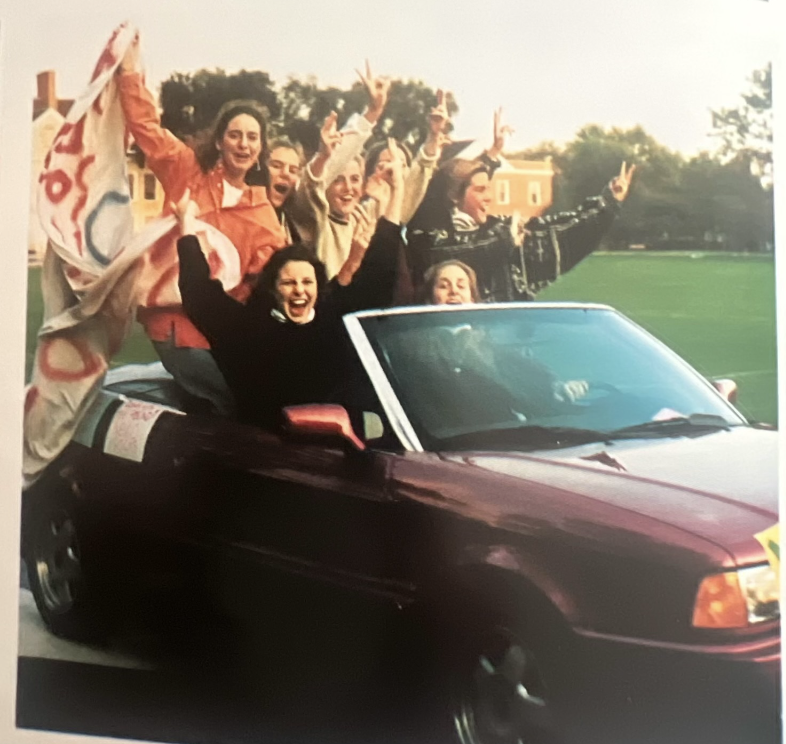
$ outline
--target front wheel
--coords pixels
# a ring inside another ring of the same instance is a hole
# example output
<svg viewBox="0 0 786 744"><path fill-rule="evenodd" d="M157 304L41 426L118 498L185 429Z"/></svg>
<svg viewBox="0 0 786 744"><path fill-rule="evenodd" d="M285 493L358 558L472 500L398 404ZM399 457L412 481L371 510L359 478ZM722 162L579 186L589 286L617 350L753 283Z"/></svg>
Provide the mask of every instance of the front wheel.
<svg viewBox="0 0 786 744"><path fill-rule="evenodd" d="M558 730L559 712L563 702L563 689L557 676L564 653L552 634L542 632L535 623L499 618L477 626L470 634L465 633L457 651L452 684L452 721L457 740L462 744L555 744L561 740Z"/></svg>
<svg viewBox="0 0 786 744"><path fill-rule="evenodd" d="M105 603L100 600L100 591L90 568L85 563L86 537L78 516L74 496L64 482L56 486L30 494L31 502L28 506L25 520L24 555L30 587L40 614L50 631L56 635L72 640L85 641L98 639L106 630Z"/></svg>

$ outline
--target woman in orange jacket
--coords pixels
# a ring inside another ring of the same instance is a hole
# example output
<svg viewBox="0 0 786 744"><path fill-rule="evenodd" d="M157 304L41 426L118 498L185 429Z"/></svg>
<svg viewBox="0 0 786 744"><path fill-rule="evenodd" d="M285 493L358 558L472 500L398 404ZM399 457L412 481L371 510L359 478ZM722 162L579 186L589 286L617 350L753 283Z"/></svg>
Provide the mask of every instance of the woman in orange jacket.
<svg viewBox="0 0 786 744"><path fill-rule="evenodd" d="M138 37L128 49L118 69L118 88L126 123L137 144L146 156L146 163L161 183L165 193L164 214L170 213L170 204L178 202L187 190L198 207L200 220L216 228L230 240L239 254L241 283L229 293L236 299L246 301L253 281L274 251L285 245L284 233L269 198L258 172L265 167L267 123L262 109L254 101L233 101L221 107L207 144L196 151L162 127L155 102L142 80ZM177 253L172 243L158 243L153 248L146 261L154 268L156 279L150 291L141 301L138 316L166 368L188 393L209 403L217 413L231 413L233 406L231 394L209 351L209 343L186 316L181 305L160 302L162 286L177 283L178 272Z"/></svg>

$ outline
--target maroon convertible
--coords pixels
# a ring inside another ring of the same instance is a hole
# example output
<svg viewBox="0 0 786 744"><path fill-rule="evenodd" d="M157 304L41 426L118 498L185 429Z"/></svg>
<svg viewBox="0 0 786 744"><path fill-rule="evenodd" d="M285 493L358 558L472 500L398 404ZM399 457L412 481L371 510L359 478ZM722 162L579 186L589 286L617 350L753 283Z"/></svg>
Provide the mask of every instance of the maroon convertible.
<svg viewBox="0 0 786 744"><path fill-rule="evenodd" d="M81 639L106 629L112 604L128 574L144 570L139 544L182 563L226 613L249 609L258 593L271 605L273 578L282 595L301 596L310 585L331 602L387 604L427 629L455 738L464 744L512 744L535 740L587 742L591 723L614 728L635 711L674 721L674 741L699 741L695 734L680 739L680 717L701 713L713 721L733 712L752 725L750 741L777 740L780 666L779 581L757 536L777 523L777 432L749 424L733 406L729 381L708 382L658 341L608 306L534 303L522 305L411 308L357 313L344 319L351 341L348 384L327 402L287 409L281 435L190 413L157 367L116 369L69 449L23 498L23 549L37 606L52 632ZM634 730L625 741L642 741Z"/></svg>

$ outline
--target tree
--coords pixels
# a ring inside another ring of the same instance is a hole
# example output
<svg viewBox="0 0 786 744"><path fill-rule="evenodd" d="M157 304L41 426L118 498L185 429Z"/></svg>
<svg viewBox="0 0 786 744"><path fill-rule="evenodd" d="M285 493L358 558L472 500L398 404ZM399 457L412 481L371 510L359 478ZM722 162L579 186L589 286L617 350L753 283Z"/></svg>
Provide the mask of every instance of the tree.
<svg viewBox="0 0 786 744"><path fill-rule="evenodd" d="M723 163L705 153L685 164L681 174L680 195L688 215L683 225L684 235L725 250L738 251L761 251L772 245L774 237L773 220L773 191L762 186L759 178L751 172L747 163L738 159Z"/></svg>
<svg viewBox="0 0 786 744"><path fill-rule="evenodd" d="M751 77L749 90L741 95L742 103L735 108L725 108L712 112L713 136L720 140L719 155L726 161L737 160L746 165L770 187L772 183L772 152L773 130L772 93L772 65L768 64L765 68L754 71Z"/></svg>
<svg viewBox="0 0 786 744"><path fill-rule="evenodd" d="M161 85L162 124L180 138L195 134L209 127L222 105L228 101L239 99L250 99L258 102L268 110L271 120L279 117L281 110L274 84L267 73L258 71L242 71L229 75L221 69L211 70L202 69L194 73L175 73Z"/></svg>
<svg viewBox="0 0 786 744"><path fill-rule="evenodd" d="M346 91L331 87L320 89L314 77L304 79L290 78L281 90L282 114L278 125L290 138L300 142L307 153L315 150L319 142L319 130L326 116L334 109L338 115L338 126L342 127L351 114L361 112L366 104L366 91L359 81ZM427 134L427 114L436 103L436 91L420 81L399 81L392 82L385 113L375 128L371 143L389 137L394 137L415 151L423 142ZM449 114L454 115L458 110L455 100L448 94L447 101Z"/></svg>
<svg viewBox="0 0 786 744"><path fill-rule="evenodd" d="M208 127L222 104L229 100L243 98L252 99L267 107L274 130L302 144L307 155L313 154L319 143L319 131L326 116L333 110L337 111L339 127L343 125L352 113L361 112L366 104L366 90L359 81L346 90L333 87L321 87L315 77L291 78L279 89L266 72L244 70L232 75L219 69L199 71L195 73L174 73L161 85L162 124L182 139L188 139ZM428 113L436 102L436 91L421 81L393 81L384 115L374 130L372 142L392 135L415 150L426 138ZM458 109L455 100L448 94L447 103L450 114L454 115Z"/></svg>
<svg viewBox="0 0 786 744"><path fill-rule="evenodd" d="M556 170L554 186L554 210L573 209L588 196L597 194L619 170L623 161L637 165L633 188L625 204L625 219L616 221L605 240L607 247L625 247L632 243L651 243L673 232L679 232L681 223L685 219L684 208L679 195L680 170L684 161L682 157L659 143L640 126L629 129L607 128L591 123L580 129L573 140L561 148L552 142L547 142L515 155L529 159L551 158Z"/></svg>

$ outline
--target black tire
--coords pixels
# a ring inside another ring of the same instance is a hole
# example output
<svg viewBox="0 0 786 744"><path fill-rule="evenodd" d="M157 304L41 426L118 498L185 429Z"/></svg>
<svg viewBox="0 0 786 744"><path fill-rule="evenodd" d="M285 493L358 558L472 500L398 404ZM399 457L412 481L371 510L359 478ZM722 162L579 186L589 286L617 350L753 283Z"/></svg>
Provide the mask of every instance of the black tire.
<svg viewBox="0 0 786 744"><path fill-rule="evenodd" d="M78 512L75 495L64 481L57 479L26 495L23 542L23 555L26 565L30 588L39 612L47 627L53 634L70 640L83 641L101 640L108 630L107 597L102 597L101 584L91 562L90 541Z"/></svg>
<svg viewBox="0 0 786 744"><path fill-rule="evenodd" d="M449 683L449 716L455 739L460 744L556 744L564 740L562 716L570 706L569 677L569 652L563 636L555 628L552 615L531 613L526 617L517 612L493 613L486 609L485 618L478 614L453 633Z"/></svg>

